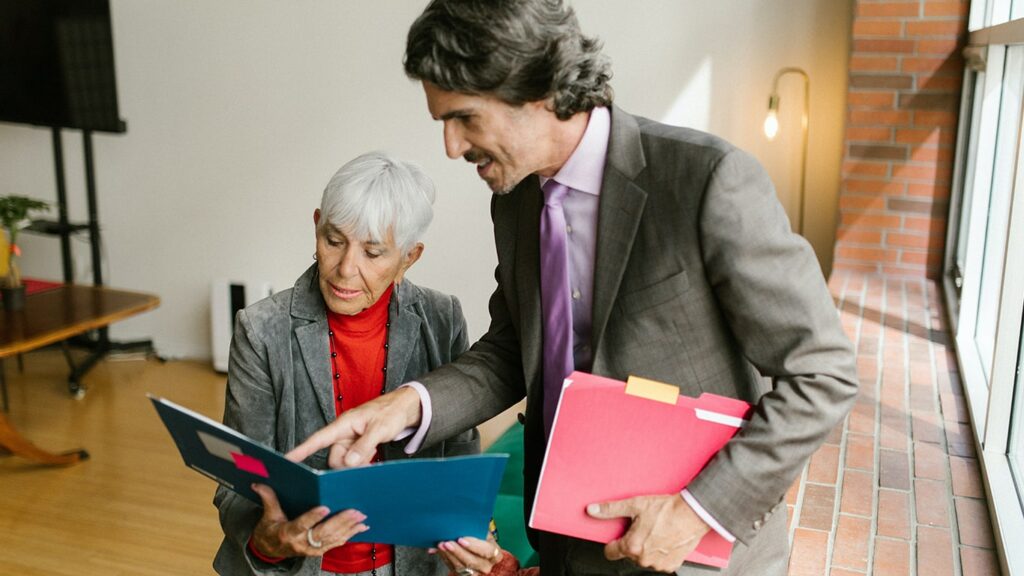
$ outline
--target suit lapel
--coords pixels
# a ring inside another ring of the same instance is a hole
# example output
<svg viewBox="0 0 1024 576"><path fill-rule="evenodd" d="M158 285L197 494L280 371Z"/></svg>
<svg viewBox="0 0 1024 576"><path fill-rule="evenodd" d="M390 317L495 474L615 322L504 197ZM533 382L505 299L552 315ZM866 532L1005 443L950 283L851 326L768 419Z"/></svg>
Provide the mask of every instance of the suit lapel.
<svg viewBox="0 0 1024 576"><path fill-rule="evenodd" d="M644 209L647 193L633 182L646 165L636 119L616 107L612 109L612 124L599 206L597 242L595 261L592 321L592 348L595 352L594 364L595 372L600 363L600 343L630 257L634 241Z"/></svg>
<svg viewBox="0 0 1024 576"><path fill-rule="evenodd" d="M387 367L385 382L385 391L390 392L406 381L405 375L408 364L412 355L417 348L417 340L422 320L415 312L412 290L409 283L402 283L395 287L394 295L389 305L389 315Z"/></svg>
<svg viewBox="0 0 1024 576"><path fill-rule="evenodd" d="M326 422L331 423L335 418L335 411L329 351L327 316L317 280L316 266L314 263L299 279L295 284L291 310L292 317L309 322L305 324L295 322L294 332L307 373L309 383Z"/></svg>
<svg viewBox="0 0 1024 576"><path fill-rule="evenodd" d="M517 192L523 195L523 200L519 203L517 241L515 252L515 266L517 282L517 299L520 304L521 332L521 341L520 346L523 359L524 374L528 390L537 381L540 371L542 348L542 315L539 266L540 257L539 234L539 219L543 203L538 177L530 176L519 188Z"/></svg>
<svg viewBox="0 0 1024 576"><path fill-rule="evenodd" d="M328 330L325 316L323 320L301 326L295 327L295 334L313 391L324 417L325 421L329 423L336 419L329 353Z"/></svg>

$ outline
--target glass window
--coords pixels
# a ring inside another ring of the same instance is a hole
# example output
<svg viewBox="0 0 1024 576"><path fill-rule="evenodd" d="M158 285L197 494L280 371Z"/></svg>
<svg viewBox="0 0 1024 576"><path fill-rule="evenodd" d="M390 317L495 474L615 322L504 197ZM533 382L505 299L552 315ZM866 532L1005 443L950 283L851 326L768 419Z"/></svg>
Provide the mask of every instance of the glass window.
<svg viewBox="0 0 1024 576"><path fill-rule="evenodd" d="M977 146L980 123L974 120L981 117L983 98L975 98L975 94L982 94L985 82L985 72L975 73L969 71L965 78L965 86L963 94L964 102L961 108L964 117L958 129L966 133L961 139L960 161L963 171L957 184L958 200L955 201L958 212L951 215L949 226L955 228L950 233L951 243L955 242L953 253L952 266L949 272L953 280L958 297L963 285L963 276L966 265L972 193L977 155Z"/></svg>
<svg viewBox="0 0 1024 576"><path fill-rule="evenodd" d="M1020 342L1018 348L1018 361L1015 380L1014 395L1008 450L1008 455L1010 467L1017 490L1019 499L1024 503L1024 328L1022 328Z"/></svg>
<svg viewBox="0 0 1024 576"><path fill-rule="evenodd" d="M972 426L985 449L978 452L986 484L994 488L987 494L1001 543L1009 542L1006 535L1024 533L1024 320L1024 269L1020 265L1024 251L1024 139L1021 134L1024 105L1024 0L975 0L970 7L970 46L965 52L965 69L947 238L944 285L961 375L972 414ZM1024 574L1024 547L1003 544L1001 557L1012 572Z"/></svg>
<svg viewBox="0 0 1024 576"><path fill-rule="evenodd" d="M1009 20L1011 12L1011 5L1014 0L989 0L988 4L989 10L987 16L988 25L992 26L1004 23Z"/></svg>
<svg viewBox="0 0 1024 576"><path fill-rule="evenodd" d="M1010 17L1011 20L1018 19L1024 17L1024 0L1013 0L1012 5Z"/></svg>
<svg viewBox="0 0 1024 576"><path fill-rule="evenodd" d="M969 20L968 27L971 32L985 27L988 8L988 2L975 1L970 4ZM1024 0L1016 0L1019 1L1024 1Z"/></svg>
<svg viewBox="0 0 1024 576"><path fill-rule="evenodd" d="M1024 46L1013 46L1007 49L1002 86L1002 99L999 114L998 129L991 187L987 208L988 216L984 240L984 256L982 261L981 282L974 336L987 381L991 376L999 309L999 297L1002 284L1010 206L1013 191L1018 140L1020 135L1021 103L1024 99Z"/></svg>

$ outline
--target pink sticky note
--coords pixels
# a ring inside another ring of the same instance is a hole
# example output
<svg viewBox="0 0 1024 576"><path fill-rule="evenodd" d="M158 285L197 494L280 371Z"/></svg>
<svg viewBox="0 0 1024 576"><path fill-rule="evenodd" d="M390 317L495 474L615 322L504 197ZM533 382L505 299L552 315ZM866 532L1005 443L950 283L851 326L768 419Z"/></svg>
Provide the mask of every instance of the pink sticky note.
<svg viewBox="0 0 1024 576"><path fill-rule="evenodd" d="M240 453L232 452L231 455L233 457L236 467L239 469L264 478L269 477L269 474L263 462L253 457Z"/></svg>

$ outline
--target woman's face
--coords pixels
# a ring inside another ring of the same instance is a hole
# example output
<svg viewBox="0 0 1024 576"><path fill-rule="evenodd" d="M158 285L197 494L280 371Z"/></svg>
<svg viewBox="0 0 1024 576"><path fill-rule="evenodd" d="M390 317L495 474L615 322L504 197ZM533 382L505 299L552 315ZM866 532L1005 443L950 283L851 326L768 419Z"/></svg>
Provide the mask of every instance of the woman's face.
<svg viewBox="0 0 1024 576"><path fill-rule="evenodd" d="M405 254L401 254L393 239L393 234L389 231L386 241L378 243L358 239L329 224L322 228L318 227L320 213L318 209L314 213L314 223L316 231L316 250L320 289L326 305L333 312L346 315L355 315L375 304L390 285L401 281L405 272L421 256L423 245L418 244Z"/></svg>

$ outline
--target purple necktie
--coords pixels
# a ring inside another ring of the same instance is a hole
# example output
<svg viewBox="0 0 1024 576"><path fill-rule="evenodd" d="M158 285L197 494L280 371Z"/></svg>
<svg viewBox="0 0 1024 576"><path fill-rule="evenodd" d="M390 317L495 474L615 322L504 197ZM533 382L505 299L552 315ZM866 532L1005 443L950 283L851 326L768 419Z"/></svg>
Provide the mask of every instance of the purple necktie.
<svg viewBox="0 0 1024 576"><path fill-rule="evenodd" d="M552 179L543 186L545 203L541 216L540 233L541 251L540 260L543 325L543 378L544 394L543 405L545 436L549 435L561 391L564 378L570 374L574 366L572 350L572 318L570 300L566 222L562 201L570 189Z"/></svg>

